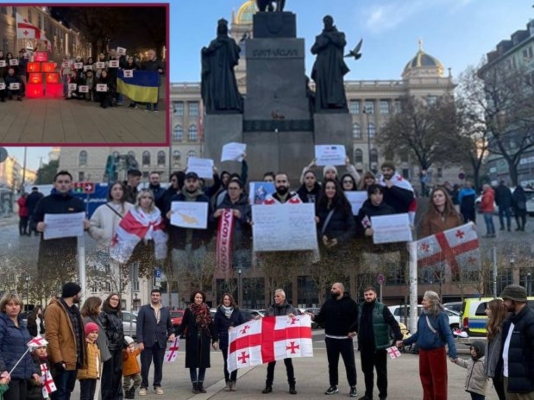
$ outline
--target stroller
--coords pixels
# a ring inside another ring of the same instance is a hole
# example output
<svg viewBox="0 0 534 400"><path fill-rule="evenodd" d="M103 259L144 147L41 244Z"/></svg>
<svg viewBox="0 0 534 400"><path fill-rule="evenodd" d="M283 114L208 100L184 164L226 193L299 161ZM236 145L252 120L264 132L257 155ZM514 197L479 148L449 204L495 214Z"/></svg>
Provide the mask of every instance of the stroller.
<svg viewBox="0 0 534 400"><path fill-rule="evenodd" d="M399 321L399 326L402 334L403 336L403 340L405 340L412 336L410 332L404 323L400 322ZM399 349L401 352L408 353L414 353L414 350L416 347L415 343L410 345L406 345Z"/></svg>

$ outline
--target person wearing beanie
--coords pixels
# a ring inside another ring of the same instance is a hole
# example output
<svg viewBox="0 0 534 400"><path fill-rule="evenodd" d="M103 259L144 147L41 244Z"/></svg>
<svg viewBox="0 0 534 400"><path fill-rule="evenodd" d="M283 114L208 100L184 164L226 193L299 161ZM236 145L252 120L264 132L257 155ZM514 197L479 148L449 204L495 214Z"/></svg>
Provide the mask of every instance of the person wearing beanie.
<svg viewBox="0 0 534 400"><path fill-rule="evenodd" d="M74 388L77 376L77 369L87 369L87 355L86 336L82 317L77 307L81 298L81 287L76 283L70 282L63 285L61 298L51 300L45 311L46 338L48 342L48 348L49 360L54 374L54 378L57 390L53 395L54 398L63 399L69 399Z"/></svg>
<svg viewBox="0 0 534 400"><path fill-rule="evenodd" d="M502 346L503 378L504 389L507 395L507 399L530 399L534 398L534 309L528 306L527 293L524 287L517 285L507 285L501 293L503 304L507 311L513 313L503 322L502 333L503 344Z"/></svg>
<svg viewBox="0 0 534 400"><path fill-rule="evenodd" d="M95 322L90 322L86 324L84 329L86 337L86 341L87 363L86 367L78 369L77 377L80 381L80 400L93 400L95 394L97 382L100 378L101 372L101 358L100 351L96 342L99 332L99 327Z"/></svg>
<svg viewBox="0 0 534 400"><path fill-rule="evenodd" d="M140 387L142 379L141 376L141 369L137 357L141 352L140 348L136 348L134 339L129 336L124 336L124 341L127 347L122 350L123 366L122 372L123 376L123 387L125 396L123 397L126 399L134 399L136 390Z"/></svg>
<svg viewBox="0 0 534 400"><path fill-rule="evenodd" d="M458 358L455 360L451 360L457 365L467 369L465 385L465 391L471 394L471 400L484 400L486 392L488 378L484 372L485 354L485 346L484 342L477 340L472 343L470 347L470 352L471 358L466 360L467 359Z"/></svg>

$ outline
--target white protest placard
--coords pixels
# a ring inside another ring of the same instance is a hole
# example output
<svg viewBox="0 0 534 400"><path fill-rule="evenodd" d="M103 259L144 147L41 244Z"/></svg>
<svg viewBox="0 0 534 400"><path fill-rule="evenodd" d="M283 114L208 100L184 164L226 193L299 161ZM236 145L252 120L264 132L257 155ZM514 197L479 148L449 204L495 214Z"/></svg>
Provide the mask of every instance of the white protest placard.
<svg viewBox="0 0 534 400"><path fill-rule="evenodd" d="M61 65L62 65L62 68L70 68L70 62L68 61L63 61Z"/></svg>
<svg viewBox="0 0 534 400"><path fill-rule="evenodd" d="M133 70L124 70L123 72L123 76L126 78L133 78Z"/></svg>
<svg viewBox="0 0 534 400"><path fill-rule="evenodd" d="M344 145L315 145L315 152L316 164L317 166L336 165L345 165L346 154Z"/></svg>
<svg viewBox="0 0 534 400"><path fill-rule="evenodd" d="M108 66L111 68L118 68L119 66L119 61L117 60L112 60L108 61Z"/></svg>
<svg viewBox="0 0 534 400"><path fill-rule="evenodd" d="M102 84L100 83L96 85L96 91L99 92L107 92L108 89L107 84Z"/></svg>
<svg viewBox="0 0 534 400"><path fill-rule="evenodd" d="M4 60L0 60L0 67L6 67L6 61Z"/></svg>
<svg viewBox="0 0 534 400"><path fill-rule="evenodd" d="M19 63L18 59L10 59L9 61L9 65L12 66L18 66L19 64Z"/></svg>
<svg viewBox="0 0 534 400"><path fill-rule="evenodd" d="M4 82L0 82L0 90L5 90L6 86Z"/></svg>
<svg viewBox="0 0 534 400"><path fill-rule="evenodd" d="M93 70L93 66L91 65L84 65L84 69L83 67L84 71L86 71L91 70L91 71Z"/></svg>
<svg viewBox="0 0 534 400"><path fill-rule="evenodd" d="M249 196L250 204L262 204L267 196L267 195L275 193L275 187L273 182L249 182Z"/></svg>
<svg viewBox="0 0 534 400"><path fill-rule="evenodd" d="M44 218L45 228L43 236L44 240L54 239L68 237L82 236L84 232L84 226L85 212L79 212L77 213L55 214L45 214Z"/></svg>
<svg viewBox="0 0 534 400"><path fill-rule="evenodd" d="M77 84L75 83L69 83L68 85L68 89L71 91L75 91L77 88Z"/></svg>
<svg viewBox="0 0 534 400"><path fill-rule="evenodd" d="M252 205L253 237L253 241L254 251L263 251L270 252L274 251L309 250L313 250L317 249L317 229L315 219L315 205L312 203L304 204L286 204L264 205Z"/></svg>
<svg viewBox="0 0 534 400"><path fill-rule="evenodd" d="M80 85L78 88L79 92L82 93L88 93L89 91L89 86L85 85Z"/></svg>
<svg viewBox="0 0 534 400"><path fill-rule="evenodd" d="M373 230L373 244L399 242L405 242L412 241L412 234L408 212L401 214L395 214L380 216L371 216L371 226Z"/></svg>
<svg viewBox="0 0 534 400"><path fill-rule="evenodd" d="M20 84L18 83L10 83L9 86L9 90L19 90L20 86Z"/></svg>
<svg viewBox="0 0 534 400"><path fill-rule="evenodd" d="M117 49L116 49L118 54L121 55L125 55L127 50L125 49L127 48L117 47Z"/></svg>
<svg viewBox="0 0 534 400"><path fill-rule="evenodd" d="M209 179L213 178L213 169L214 163L212 159L201 158L193 157L189 157L187 165L187 172L193 172L197 173L200 178L204 178Z"/></svg>
<svg viewBox="0 0 534 400"><path fill-rule="evenodd" d="M235 142L231 142L224 145L222 149L221 162L228 161L236 161L240 162L243 161L243 155L246 150L246 144L242 143Z"/></svg>
<svg viewBox="0 0 534 400"><path fill-rule="evenodd" d="M74 62L74 68L77 69L83 69L84 64L80 62L76 62L75 64Z"/></svg>
<svg viewBox="0 0 534 400"><path fill-rule="evenodd" d="M207 229L208 209L208 203L204 202L174 201L171 204L171 216L170 220L172 225L185 228L196 229Z"/></svg>
<svg viewBox="0 0 534 400"><path fill-rule="evenodd" d="M344 191L345 195L350 204L351 204L352 210L353 215L358 215L360 209L363 204L367 199L368 195L366 191Z"/></svg>
<svg viewBox="0 0 534 400"><path fill-rule="evenodd" d="M105 62L97 62L96 65L97 68L100 69L104 69L105 67Z"/></svg>

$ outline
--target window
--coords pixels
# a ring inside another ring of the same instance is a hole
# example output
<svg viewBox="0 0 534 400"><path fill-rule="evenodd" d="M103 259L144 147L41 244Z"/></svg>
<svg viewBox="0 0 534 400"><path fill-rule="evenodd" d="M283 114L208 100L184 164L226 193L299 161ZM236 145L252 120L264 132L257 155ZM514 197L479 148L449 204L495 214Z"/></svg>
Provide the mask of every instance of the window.
<svg viewBox="0 0 534 400"><path fill-rule="evenodd" d="M188 141L193 142L199 141L198 140L198 133L197 126L193 124L193 125L190 126L188 132Z"/></svg>
<svg viewBox="0 0 534 400"><path fill-rule="evenodd" d="M183 116L184 114L184 103L180 101L179 102L177 101L178 102L173 102L173 108L175 117L176 116Z"/></svg>
<svg viewBox="0 0 534 400"><path fill-rule="evenodd" d="M402 175L405 179L409 180L410 178L410 170L406 168L402 169Z"/></svg>
<svg viewBox="0 0 534 400"><path fill-rule="evenodd" d="M82 182L85 181L85 173L83 171L79 171L78 174L78 182Z"/></svg>
<svg viewBox="0 0 534 400"><path fill-rule="evenodd" d="M399 100L395 100L394 103L394 113L397 114L401 113L401 101Z"/></svg>
<svg viewBox="0 0 534 400"><path fill-rule="evenodd" d="M43 29L42 22L41 14L38 13L37 16L38 27L41 31Z"/></svg>
<svg viewBox="0 0 534 400"><path fill-rule="evenodd" d="M358 123L354 123L353 126L353 138L356 139L361 139L362 137L360 125Z"/></svg>
<svg viewBox="0 0 534 400"><path fill-rule="evenodd" d="M389 102L386 100L380 100L379 106L380 114L389 114Z"/></svg>
<svg viewBox="0 0 534 400"><path fill-rule="evenodd" d="M174 142L179 142L183 141L183 129L181 125L176 125L173 131L173 135L172 137Z"/></svg>
<svg viewBox="0 0 534 400"><path fill-rule="evenodd" d="M533 57L533 50L531 46L530 46L526 48L522 51L524 61L528 61L532 59Z"/></svg>
<svg viewBox="0 0 534 400"><path fill-rule="evenodd" d="M87 165L87 161L88 157L87 151L83 150L79 153L79 166L85 166Z"/></svg>
<svg viewBox="0 0 534 400"><path fill-rule="evenodd" d="M196 152L194 150L190 150L187 154L188 159L189 158L194 157L196 157Z"/></svg>
<svg viewBox="0 0 534 400"><path fill-rule="evenodd" d="M189 102L189 114L187 115L194 117L198 117L199 113L199 103L197 102Z"/></svg>
<svg viewBox="0 0 534 400"><path fill-rule="evenodd" d="M427 98L427 102L429 105L433 105L435 104L437 100L437 96L433 95L428 95Z"/></svg>
<svg viewBox="0 0 534 400"><path fill-rule="evenodd" d="M365 102L364 113L369 114L374 114L374 101L370 100L366 100Z"/></svg>
<svg viewBox="0 0 534 400"><path fill-rule="evenodd" d="M28 16L27 18L29 23L32 23L32 12L31 8L28 8Z"/></svg>
<svg viewBox="0 0 534 400"><path fill-rule="evenodd" d="M179 150L174 150L173 153L173 165L179 165L180 163L181 158L181 154Z"/></svg>
<svg viewBox="0 0 534 400"><path fill-rule="evenodd" d="M92 286L91 289L91 293L94 294L98 293L98 288L96 284Z"/></svg>
<svg viewBox="0 0 534 400"><path fill-rule="evenodd" d="M368 137L370 138L374 138L376 133L375 126L375 124L373 123L369 123L368 126Z"/></svg>
<svg viewBox="0 0 534 400"><path fill-rule="evenodd" d="M17 11L17 7L12 7L12 18L16 18Z"/></svg>
<svg viewBox="0 0 534 400"><path fill-rule="evenodd" d="M0 13L8 15L7 14L7 7L3 6L1 6L0 9Z"/></svg>
<svg viewBox="0 0 534 400"><path fill-rule="evenodd" d="M363 151L360 149L355 149L354 154L354 162L357 163L362 163L363 161Z"/></svg>
<svg viewBox="0 0 534 400"><path fill-rule="evenodd" d="M375 149L371 149L370 154L370 161L373 163L378 163L378 151Z"/></svg>
<svg viewBox="0 0 534 400"><path fill-rule="evenodd" d="M164 151L159 151L157 154L157 162L158 166L164 166L166 162L166 156Z"/></svg>
<svg viewBox="0 0 534 400"><path fill-rule="evenodd" d="M349 112L352 114L359 114L360 112L360 101L358 100L351 100L349 103Z"/></svg>
<svg viewBox="0 0 534 400"><path fill-rule="evenodd" d="M150 166L151 160L150 152L148 151L144 151L142 154L142 165L145 166Z"/></svg>

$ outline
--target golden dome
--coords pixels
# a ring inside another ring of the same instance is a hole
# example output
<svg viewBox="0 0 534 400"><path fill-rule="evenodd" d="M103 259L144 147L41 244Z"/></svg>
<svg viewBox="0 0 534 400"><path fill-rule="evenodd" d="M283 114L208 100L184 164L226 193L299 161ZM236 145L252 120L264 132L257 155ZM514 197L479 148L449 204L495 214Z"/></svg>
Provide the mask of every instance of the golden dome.
<svg viewBox="0 0 534 400"><path fill-rule="evenodd" d="M439 60L432 56L424 52L422 48L422 42L420 38L419 43L419 49L415 56L407 63L405 67L402 75L403 77L408 74L412 71L418 69L428 70L432 70L436 71L439 76L443 75L444 68L442 64Z"/></svg>
<svg viewBox="0 0 534 400"><path fill-rule="evenodd" d="M237 13L237 17L236 18L235 23L240 24L252 24L252 16L258 11L255 0L249 0L242 4Z"/></svg>

